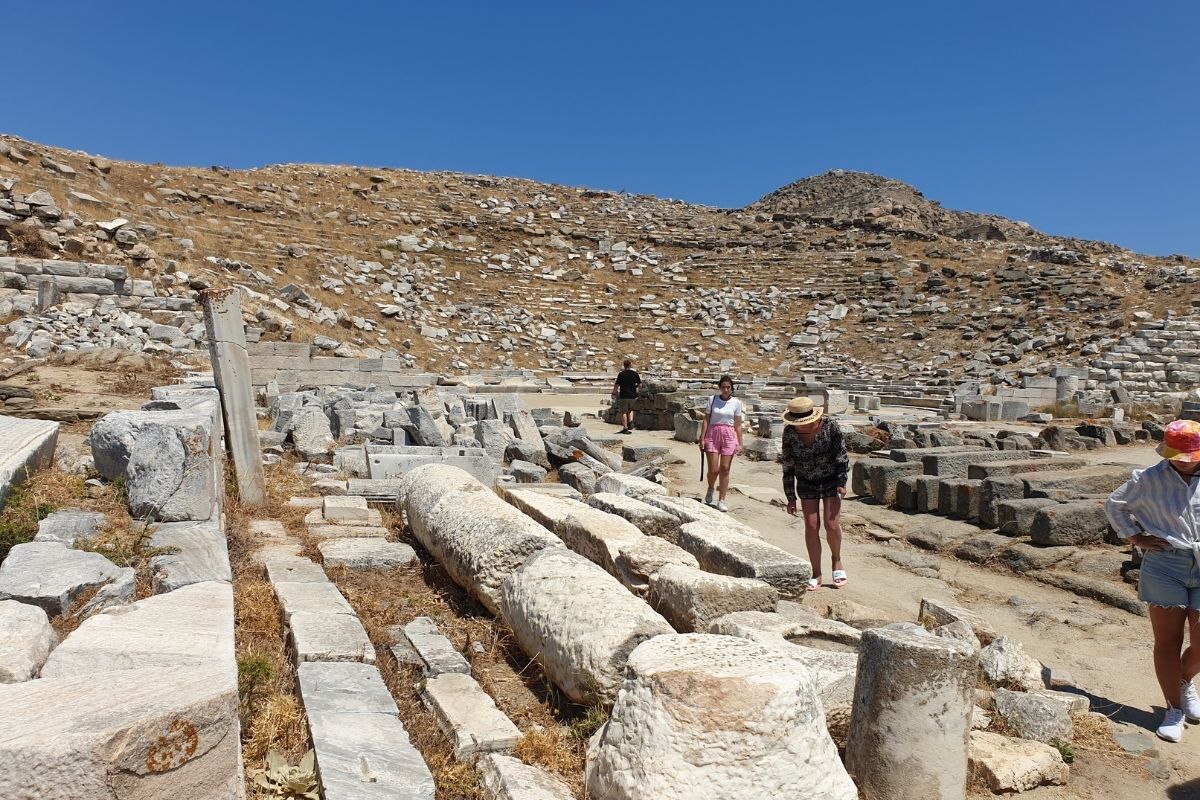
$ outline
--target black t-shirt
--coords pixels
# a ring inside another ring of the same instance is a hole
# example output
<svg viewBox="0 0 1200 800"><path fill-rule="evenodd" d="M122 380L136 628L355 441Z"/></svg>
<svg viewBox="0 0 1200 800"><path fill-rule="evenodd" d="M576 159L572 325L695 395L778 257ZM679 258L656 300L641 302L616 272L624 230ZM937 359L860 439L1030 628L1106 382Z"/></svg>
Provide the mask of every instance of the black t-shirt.
<svg viewBox="0 0 1200 800"><path fill-rule="evenodd" d="M621 399L632 399L637 397L637 390L641 383L641 379L637 372L632 369L623 369L616 378L616 383L618 387L618 397Z"/></svg>

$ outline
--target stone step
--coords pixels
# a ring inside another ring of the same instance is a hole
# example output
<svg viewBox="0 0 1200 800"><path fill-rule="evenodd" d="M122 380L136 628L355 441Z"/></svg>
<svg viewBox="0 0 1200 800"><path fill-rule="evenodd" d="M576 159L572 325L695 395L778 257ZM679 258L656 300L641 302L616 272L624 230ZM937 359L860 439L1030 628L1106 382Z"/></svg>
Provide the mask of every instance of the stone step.
<svg viewBox="0 0 1200 800"><path fill-rule="evenodd" d="M377 668L366 664L309 662L298 665L297 675L325 800L435 800L434 778L423 758L410 741L407 732L398 716L398 709Z"/></svg>
<svg viewBox="0 0 1200 800"><path fill-rule="evenodd" d="M435 715L440 729L450 738L456 759L470 763L479 754L496 752L509 753L521 738L521 733L512 722L495 704L493 700L471 676L455 672L446 672L427 679L422 691L422 700Z"/></svg>
<svg viewBox="0 0 1200 800"><path fill-rule="evenodd" d="M5 443L0 453L0 509L12 487L24 481L30 472L50 465L57 442L59 423L33 419L23 419L0 415L0 442Z"/></svg>
<svg viewBox="0 0 1200 800"><path fill-rule="evenodd" d="M427 678L446 673L471 674L471 666L449 640L440 633L434 620L428 617L418 617L397 631L397 645L392 648L397 660L403 663L416 663Z"/></svg>

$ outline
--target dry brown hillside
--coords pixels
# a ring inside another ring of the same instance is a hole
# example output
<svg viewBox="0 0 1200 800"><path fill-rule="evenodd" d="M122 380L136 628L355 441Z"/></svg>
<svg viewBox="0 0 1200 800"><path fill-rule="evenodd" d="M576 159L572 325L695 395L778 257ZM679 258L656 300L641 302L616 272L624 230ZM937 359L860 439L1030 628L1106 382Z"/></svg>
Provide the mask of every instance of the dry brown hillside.
<svg viewBox="0 0 1200 800"><path fill-rule="evenodd" d="M0 232L10 254L130 266L133 277L152 279L159 294L187 295L207 285L238 284L248 290L249 304L266 338L332 338L345 352L395 351L421 367L451 371L506 366L563 371L603 372L629 354L646 370L692 374L845 370L883 375L998 376L1007 369L1077 361L1114 343L1136 312L1186 312L1195 296L1200 264L1184 259L1141 256L1110 244L1055 238L1003 218L947 211L902 182L838 170L791 184L740 210L724 210L651 197L544 184L521 179L338 166L280 165L244 170L136 165L0 136ZM26 201L39 189L49 193L58 216ZM129 221L109 233L101 225L117 218Z"/></svg>

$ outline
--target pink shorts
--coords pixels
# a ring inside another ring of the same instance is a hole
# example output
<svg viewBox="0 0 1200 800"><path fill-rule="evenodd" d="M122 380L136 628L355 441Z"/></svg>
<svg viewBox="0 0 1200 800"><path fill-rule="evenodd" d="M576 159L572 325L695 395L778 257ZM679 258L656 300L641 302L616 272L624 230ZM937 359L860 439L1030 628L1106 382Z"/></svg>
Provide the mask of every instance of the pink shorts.
<svg viewBox="0 0 1200 800"><path fill-rule="evenodd" d="M706 433L703 448L705 452L716 453L725 456L732 456L736 454L738 449L738 440L734 427L729 425L714 425L709 427Z"/></svg>

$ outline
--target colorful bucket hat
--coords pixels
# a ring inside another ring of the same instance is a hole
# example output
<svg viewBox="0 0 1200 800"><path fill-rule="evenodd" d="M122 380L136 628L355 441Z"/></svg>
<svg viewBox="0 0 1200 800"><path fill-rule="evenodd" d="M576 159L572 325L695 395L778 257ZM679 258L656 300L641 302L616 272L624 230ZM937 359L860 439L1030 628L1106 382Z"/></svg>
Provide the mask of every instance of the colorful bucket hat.
<svg viewBox="0 0 1200 800"><path fill-rule="evenodd" d="M1200 422L1188 420L1174 420L1165 429L1163 442L1157 449L1158 454L1168 460L1190 463L1200 462Z"/></svg>

